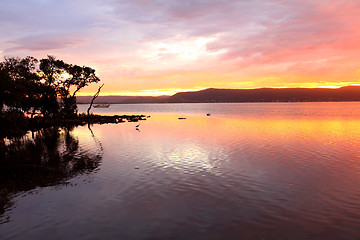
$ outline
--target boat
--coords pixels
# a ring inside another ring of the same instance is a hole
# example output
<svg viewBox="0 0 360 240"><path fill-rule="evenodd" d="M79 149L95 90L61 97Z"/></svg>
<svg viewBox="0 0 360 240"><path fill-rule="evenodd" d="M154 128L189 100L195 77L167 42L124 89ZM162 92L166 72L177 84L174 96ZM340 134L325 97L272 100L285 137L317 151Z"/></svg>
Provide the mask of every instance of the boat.
<svg viewBox="0 0 360 240"><path fill-rule="evenodd" d="M92 107L96 108L109 108L110 104L97 104Z"/></svg>

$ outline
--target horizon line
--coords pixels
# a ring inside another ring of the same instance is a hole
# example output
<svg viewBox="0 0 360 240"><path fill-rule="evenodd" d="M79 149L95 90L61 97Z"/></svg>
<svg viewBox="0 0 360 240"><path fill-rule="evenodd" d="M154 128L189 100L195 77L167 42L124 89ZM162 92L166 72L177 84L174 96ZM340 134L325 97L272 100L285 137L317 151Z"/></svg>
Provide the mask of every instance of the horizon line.
<svg viewBox="0 0 360 240"><path fill-rule="evenodd" d="M144 95L150 92L152 90L147 90L144 92L139 92L123 93L119 92L119 93L100 94L100 96L105 97L105 96L110 97L169 97L174 95L178 93L189 92L197 92L209 89L213 89L234 90L246 90L267 89L339 89L345 87L360 87L360 84L350 84L352 85L334 86L327 86L305 87L289 87L285 86L279 87L269 87L247 88L219 88L213 87L194 89L185 89L178 91L174 91L174 92L170 94L148 95ZM93 93L84 92L84 93L79 92L79 95L76 97L92 97ZM167 92L172 92L171 90L167 90L159 91L154 90L154 93L164 92L169 91Z"/></svg>

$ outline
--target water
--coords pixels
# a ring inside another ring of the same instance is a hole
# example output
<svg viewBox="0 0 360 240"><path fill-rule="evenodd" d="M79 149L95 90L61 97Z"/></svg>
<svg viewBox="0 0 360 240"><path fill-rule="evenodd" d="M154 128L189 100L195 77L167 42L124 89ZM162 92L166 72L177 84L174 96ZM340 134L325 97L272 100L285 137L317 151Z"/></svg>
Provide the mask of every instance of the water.
<svg viewBox="0 0 360 240"><path fill-rule="evenodd" d="M26 138L36 143L24 149L43 149L45 153L33 157L32 169L42 169L35 177L31 175L20 181L4 178L10 186L2 194L3 198L0 219L0 239L55 239L277 239L360 239L360 103L247 103L225 104L153 104L111 105L109 109L95 109L98 114L144 114L152 116L135 128L138 123L128 123L81 126L71 130L62 129L57 135L49 132ZM79 111L86 111L87 106L81 105Z"/></svg>

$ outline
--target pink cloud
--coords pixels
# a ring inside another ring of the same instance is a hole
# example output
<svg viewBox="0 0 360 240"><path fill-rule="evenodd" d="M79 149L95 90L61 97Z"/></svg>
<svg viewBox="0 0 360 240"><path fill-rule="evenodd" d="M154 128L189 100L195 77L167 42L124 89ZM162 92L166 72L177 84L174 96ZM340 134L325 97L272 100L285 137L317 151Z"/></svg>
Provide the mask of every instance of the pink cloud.
<svg viewBox="0 0 360 240"><path fill-rule="evenodd" d="M14 41L8 41L7 43L15 46L5 50L5 53L11 53L19 50L38 51L47 51L51 50L69 48L76 47L85 43L85 41L79 36L70 35L68 36L64 35L60 35L54 34L56 35L39 35L26 37L18 39Z"/></svg>
<svg viewBox="0 0 360 240"><path fill-rule="evenodd" d="M234 34L230 33L208 45L209 51L214 51L225 50L225 52L221 57L222 60L231 60L241 58L246 63L248 59L251 63L258 62L265 63L278 62L291 60L296 60L296 57L303 57L306 55L311 58L316 56L309 56L309 52L317 53L321 52L324 53L323 49L331 49L328 55L335 55L342 54L341 49L347 48L354 49L359 49L359 45L356 46L356 42L359 42L359 31L353 28L353 22L359 22L360 18L355 13L355 7L359 13L360 7L358 3L346 4L329 12L324 10L322 5L315 5L302 3L301 7L298 1L295 5L288 4L282 14L283 20L272 22L262 24L265 28L245 37L239 32ZM319 56L318 57L323 58L329 56ZM350 23L349 18L353 20Z"/></svg>
<svg viewBox="0 0 360 240"><path fill-rule="evenodd" d="M54 51L60 59L66 56L68 62L75 61L79 64L94 63L102 72L104 81L118 82L124 85L125 78L136 79L152 79L145 84L155 84L158 88L167 81L173 81L164 75L177 76L178 87L183 81L189 89L191 80L185 69L210 74L228 74L239 81L245 76L244 71L250 77L254 75L290 74L324 76L324 78L337 76L344 72L354 72L360 59L360 2L355 0L332 1L324 0L315 1L311 0L186 0L180 1L158 0L124 0L120 1L108 0L99 1L93 0L78 0L53 2L32 0L28 1L5 1L0 10L0 50L2 54L26 54L38 53L44 55ZM205 50L193 59L181 59L181 51L188 51L187 46L195 45L197 39L208 39ZM194 86L198 80L196 73L193 78ZM225 77L218 81L227 81ZM190 42L185 46L182 42Z"/></svg>

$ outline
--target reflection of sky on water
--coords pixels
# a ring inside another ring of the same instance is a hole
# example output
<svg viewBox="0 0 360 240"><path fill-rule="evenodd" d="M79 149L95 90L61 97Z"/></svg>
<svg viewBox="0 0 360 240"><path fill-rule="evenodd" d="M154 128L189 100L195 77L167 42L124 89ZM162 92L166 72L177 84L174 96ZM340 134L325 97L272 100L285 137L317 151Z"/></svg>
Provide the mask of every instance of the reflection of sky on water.
<svg viewBox="0 0 360 240"><path fill-rule="evenodd" d="M63 239L67 237L110 239L144 239L152 237L156 239L170 239L177 235L182 239L246 239L357 239L360 235L360 197L359 193L360 171L360 118L354 118L360 110L355 109L353 115L349 113L335 117L335 112L343 105L344 110L357 105L353 103L320 104L324 111L315 103L293 104L296 113L320 111L318 115L297 117L291 110L291 105L264 104L263 109L254 111L244 115L238 114L222 115L214 110L208 118L204 112L188 114L182 110L174 113L164 112L153 113L146 121L115 124L91 125L91 132L86 125L78 127L71 132L83 152L95 152L102 149L101 167L87 175L81 175L69 180L69 186L65 188L41 188L37 196L29 195L16 199L17 206L9 212L12 221L0 227L0 232L8 238L22 236L38 238L56 229L53 239ZM220 111L230 113L234 105L230 103L229 108ZM34 219L25 224L21 219ZM141 106L133 105L134 111ZM134 127L140 123L139 131ZM178 117L187 117L181 121Z"/></svg>
<svg viewBox="0 0 360 240"><path fill-rule="evenodd" d="M275 175L275 167L285 168L289 165L299 163L293 174L307 166L328 168L329 160L333 164L343 162L343 156L353 156L346 159L348 164L355 164L359 151L355 146L359 143L360 127L356 120L315 120L293 119L289 120L276 118L262 119L237 119L217 118L202 116L189 116L184 120L176 119L181 115L173 114L154 114L147 120L140 123L140 132L135 131L135 123L126 123L118 125L94 126L96 135L100 137L109 153L124 158L136 159L136 163L154 164L163 168L171 168L190 173L205 171L212 171L217 174L221 174L219 167L228 167L235 164L239 167L237 171L248 176L266 174L270 179Z"/></svg>
<svg viewBox="0 0 360 240"><path fill-rule="evenodd" d="M140 114L165 113L185 115L191 115L204 116L210 112L211 117L251 119L285 118L290 119L324 119L351 119L355 120L360 118L360 102L299 102L295 103L279 102L274 103L190 103L150 104L111 104L109 108L102 108L92 109L93 114L102 114L106 115L111 114ZM80 112L86 112L89 104L80 104L78 107Z"/></svg>
<svg viewBox="0 0 360 240"><path fill-rule="evenodd" d="M212 170L217 167L217 162L220 162L226 160L226 154L217 155L213 154L213 152L194 144L185 143L183 144L177 144L173 146L166 147L166 145L163 150L158 147L153 147L153 153L156 160L157 158L156 164L163 168L168 168L170 167L184 172L188 174L195 174L199 172L208 171L214 172Z"/></svg>

